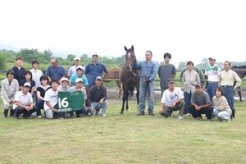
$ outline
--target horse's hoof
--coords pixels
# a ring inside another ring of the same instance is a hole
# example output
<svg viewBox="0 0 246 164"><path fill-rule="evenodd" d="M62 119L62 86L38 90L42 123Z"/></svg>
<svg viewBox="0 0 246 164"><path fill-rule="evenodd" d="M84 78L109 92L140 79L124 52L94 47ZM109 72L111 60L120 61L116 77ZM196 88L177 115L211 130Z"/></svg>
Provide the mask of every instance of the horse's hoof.
<svg viewBox="0 0 246 164"><path fill-rule="evenodd" d="M120 114L123 114L123 112L120 112Z"/></svg>

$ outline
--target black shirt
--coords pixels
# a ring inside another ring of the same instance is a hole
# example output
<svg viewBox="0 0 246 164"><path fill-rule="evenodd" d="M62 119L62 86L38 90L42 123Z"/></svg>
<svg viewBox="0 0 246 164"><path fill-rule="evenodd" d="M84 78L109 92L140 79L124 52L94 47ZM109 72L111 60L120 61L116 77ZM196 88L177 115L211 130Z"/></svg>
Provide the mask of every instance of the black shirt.
<svg viewBox="0 0 246 164"><path fill-rule="evenodd" d="M12 69L14 73L14 77L18 82L21 87L21 81L25 79L24 73L25 75L25 70L22 66L20 69L16 66L12 68Z"/></svg>
<svg viewBox="0 0 246 164"><path fill-rule="evenodd" d="M95 87L97 86L95 85L90 88L89 99L91 102L98 102L102 99L104 99L104 102L107 98L107 95L106 88L102 86L99 88Z"/></svg>
<svg viewBox="0 0 246 164"><path fill-rule="evenodd" d="M40 96L42 97L46 96L45 95L46 90L47 90L51 87L48 87L47 89L45 89L41 86L37 88L37 92L38 90L40 92Z"/></svg>

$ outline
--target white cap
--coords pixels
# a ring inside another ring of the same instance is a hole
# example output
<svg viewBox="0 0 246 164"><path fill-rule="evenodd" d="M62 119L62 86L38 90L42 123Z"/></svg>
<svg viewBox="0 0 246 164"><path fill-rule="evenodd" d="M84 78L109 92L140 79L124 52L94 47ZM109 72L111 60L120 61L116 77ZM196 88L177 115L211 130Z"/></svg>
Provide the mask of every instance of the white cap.
<svg viewBox="0 0 246 164"><path fill-rule="evenodd" d="M79 60L80 62L80 57L76 57L75 56L74 61L76 60Z"/></svg>
<svg viewBox="0 0 246 164"><path fill-rule="evenodd" d="M24 87L29 87L30 89L30 83L29 82L25 82L23 86Z"/></svg>
<svg viewBox="0 0 246 164"><path fill-rule="evenodd" d="M78 83L79 82L83 82L83 79L79 78L77 78L75 82Z"/></svg>
<svg viewBox="0 0 246 164"><path fill-rule="evenodd" d="M97 80L98 80L102 81L102 77L101 76L97 76L96 79Z"/></svg>
<svg viewBox="0 0 246 164"><path fill-rule="evenodd" d="M76 72L78 69L81 69L83 72L84 68L85 67L79 66L76 68Z"/></svg>
<svg viewBox="0 0 246 164"><path fill-rule="evenodd" d="M69 80L67 78L63 77L62 77L60 81L61 82L65 81L69 82Z"/></svg>

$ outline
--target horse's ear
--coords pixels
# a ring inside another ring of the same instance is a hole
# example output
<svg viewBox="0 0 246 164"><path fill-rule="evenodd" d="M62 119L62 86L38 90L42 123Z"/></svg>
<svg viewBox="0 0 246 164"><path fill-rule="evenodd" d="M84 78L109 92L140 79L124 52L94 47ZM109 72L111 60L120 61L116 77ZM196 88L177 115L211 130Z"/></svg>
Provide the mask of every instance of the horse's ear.
<svg viewBox="0 0 246 164"><path fill-rule="evenodd" d="M124 47L125 51L128 51L127 47L125 45Z"/></svg>
<svg viewBox="0 0 246 164"><path fill-rule="evenodd" d="M133 44L131 48L132 50L133 51L134 51L134 47Z"/></svg>

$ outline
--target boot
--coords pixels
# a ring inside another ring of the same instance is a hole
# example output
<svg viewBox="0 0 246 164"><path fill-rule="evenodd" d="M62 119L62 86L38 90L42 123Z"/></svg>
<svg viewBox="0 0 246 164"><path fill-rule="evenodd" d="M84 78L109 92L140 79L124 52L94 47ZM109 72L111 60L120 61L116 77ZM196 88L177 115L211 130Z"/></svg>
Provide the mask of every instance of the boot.
<svg viewBox="0 0 246 164"><path fill-rule="evenodd" d="M4 109L4 117L8 117L8 113L9 109Z"/></svg>
<svg viewBox="0 0 246 164"><path fill-rule="evenodd" d="M14 116L14 110L12 109L10 109L10 115L11 117Z"/></svg>

